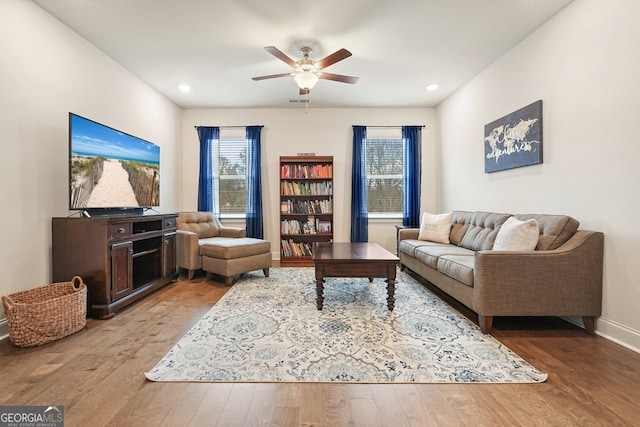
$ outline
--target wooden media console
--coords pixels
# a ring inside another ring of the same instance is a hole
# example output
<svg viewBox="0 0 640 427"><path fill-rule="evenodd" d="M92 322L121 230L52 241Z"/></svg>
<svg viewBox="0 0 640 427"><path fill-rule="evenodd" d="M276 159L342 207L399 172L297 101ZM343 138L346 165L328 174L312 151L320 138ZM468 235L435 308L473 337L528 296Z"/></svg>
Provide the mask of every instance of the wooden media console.
<svg viewBox="0 0 640 427"><path fill-rule="evenodd" d="M100 318L111 318L118 310L134 302L155 290L175 280L178 276L176 265L176 222L177 214L158 214L153 215L97 216L89 218L52 218L52 269L54 282L67 281L76 275L81 276L88 289L88 315Z"/></svg>

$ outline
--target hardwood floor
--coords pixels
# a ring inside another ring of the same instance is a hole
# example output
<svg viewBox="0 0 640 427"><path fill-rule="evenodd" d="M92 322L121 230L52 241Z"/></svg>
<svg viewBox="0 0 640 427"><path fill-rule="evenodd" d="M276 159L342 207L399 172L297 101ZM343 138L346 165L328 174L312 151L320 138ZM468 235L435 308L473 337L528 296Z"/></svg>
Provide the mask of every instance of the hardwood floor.
<svg viewBox="0 0 640 427"><path fill-rule="evenodd" d="M178 340L229 289L222 284L199 277L192 281L180 280L152 294L108 320L89 320L87 328L60 341L30 349L15 348L8 340L0 341L0 405L64 405L66 426L367 426L637 426L640 419L640 355L601 337L588 336L584 331L558 319L496 319L494 336L539 369L549 373L548 381L540 384L496 385L469 384L419 385L264 383L155 383L146 380L143 373L153 367ZM459 309L475 321L474 315Z"/></svg>

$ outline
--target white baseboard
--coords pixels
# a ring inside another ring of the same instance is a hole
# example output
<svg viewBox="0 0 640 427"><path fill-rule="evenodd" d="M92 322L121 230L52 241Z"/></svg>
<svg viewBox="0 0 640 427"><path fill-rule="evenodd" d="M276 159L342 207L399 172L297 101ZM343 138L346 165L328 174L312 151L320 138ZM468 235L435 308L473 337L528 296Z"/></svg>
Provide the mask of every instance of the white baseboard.
<svg viewBox="0 0 640 427"><path fill-rule="evenodd" d="M596 322L595 334L625 347L633 351L640 353L640 331L635 330L626 326L599 316ZM580 327L585 328L581 317L562 317L563 319Z"/></svg>
<svg viewBox="0 0 640 427"><path fill-rule="evenodd" d="M596 334L636 352L640 353L640 331L631 328L611 320L601 317L597 319L596 330Z"/></svg>

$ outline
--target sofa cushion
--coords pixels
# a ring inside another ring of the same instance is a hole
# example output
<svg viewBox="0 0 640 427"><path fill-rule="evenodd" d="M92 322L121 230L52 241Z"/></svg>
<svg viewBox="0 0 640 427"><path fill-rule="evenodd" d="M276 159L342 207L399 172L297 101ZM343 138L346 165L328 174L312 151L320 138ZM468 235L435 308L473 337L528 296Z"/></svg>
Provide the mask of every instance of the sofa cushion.
<svg viewBox="0 0 640 427"><path fill-rule="evenodd" d="M180 212L176 222L178 230L190 231L198 234L199 238L209 238L218 236L218 221L216 220L211 212Z"/></svg>
<svg viewBox="0 0 640 427"><path fill-rule="evenodd" d="M474 252L468 249L448 244L440 244L436 245L421 246L415 249L415 257L424 264L436 270L437 268L438 257L445 255L469 255L473 256Z"/></svg>
<svg viewBox="0 0 640 427"><path fill-rule="evenodd" d="M475 251L485 250L489 250L493 248L494 241L500 227L511 215L505 214L486 212L474 212L470 221L469 226L462 239L461 246Z"/></svg>
<svg viewBox="0 0 640 427"><path fill-rule="evenodd" d="M398 249L399 253L405 253L411 257L415 257L415 252L417 248L424 246L429 246L442 245L439 243L433 242L414 239L404 239L399 242Z"/></svg>
<svg viewBox="0 0 640 427"><path fill-rule="evenodd" d="M472 287L474 284L474 254L468 255L443 255L438 258L437 267L438 271L467 285Z"/></svg>
<svg viewBox="0 0 640 427"><path fill-rule="evenodd" d="M425 212L422 216L418 239L447 244L449 243L449 237L452 221L453 213L433 214Z"/></svg>
<svg viewBox="0 0 640 427"><path fill-rule="evenodd" d="M200 246L200 252L202 256L224 259L230 259L241 258L266 253L270 253L271 247L270 242L265 240L245 237L246 238L236 238L222 239L207 243Z"/></svg>
<svg viewBox="0 0 640 427"><path fill-rule="evenodd" d="M453 211L452 225L449 238L450 238L450 243L455 245L460 246L464 235L468 229L470 223L473 216L473 212L461 211Z"/></svg>
<svg viewBox="0 0 640 427"><path fill-rule="evenodd" d="M535 219L538 223L540 235L537 242L536 250L551 250L556 249L570 239L577 230L579 226L579 222L575 219L569 216L563 215L535 214L516 214L516 218L523 221L530 219Z"/></svg>
<svg viewBox="0 0 640 427"><path fill-rule="evenodd" d="M535 249L538 241L539 231L538 225L536 220L532 218L525 221L522 221L513 216L508 218L500 228L494 241L493 250L514 251L531 251Z"/></svg>

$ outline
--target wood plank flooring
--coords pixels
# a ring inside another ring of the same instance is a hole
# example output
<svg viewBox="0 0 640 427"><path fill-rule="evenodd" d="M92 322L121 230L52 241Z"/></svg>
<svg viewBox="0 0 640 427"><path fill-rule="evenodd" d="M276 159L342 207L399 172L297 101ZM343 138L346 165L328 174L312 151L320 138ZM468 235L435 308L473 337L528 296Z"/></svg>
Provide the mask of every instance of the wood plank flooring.
<svg viewBox="0 0 640 427"><path fill-rule="evenodd" d="M229 289L222 284L199 277L192 281L180 280L152 294L108 320L89 320L87 328L65 339L40 347L25 349L15 347L7 340L0 342L0 405L64 405L66 426L431 426L631 426L640 424L640 355L601 337L588 336L583 330L558 319L496 318L494 336L539 369L549 373L549 379L542 384L494 385L470 384L419 385L266 383L154 383L146 380L143 373L153 367L179 339ZM474 315L461 307L456 307L475 322Z"/></svg>

